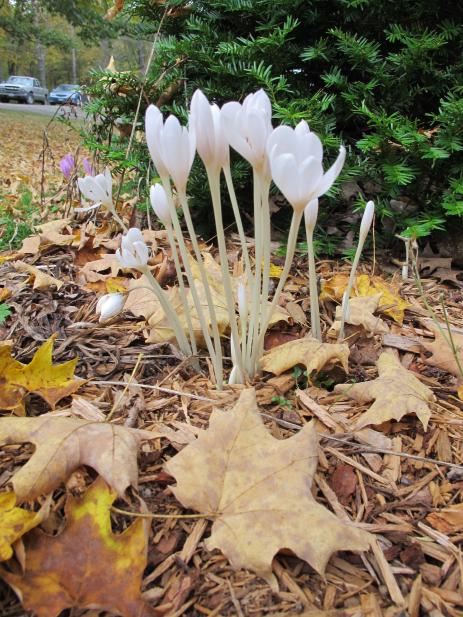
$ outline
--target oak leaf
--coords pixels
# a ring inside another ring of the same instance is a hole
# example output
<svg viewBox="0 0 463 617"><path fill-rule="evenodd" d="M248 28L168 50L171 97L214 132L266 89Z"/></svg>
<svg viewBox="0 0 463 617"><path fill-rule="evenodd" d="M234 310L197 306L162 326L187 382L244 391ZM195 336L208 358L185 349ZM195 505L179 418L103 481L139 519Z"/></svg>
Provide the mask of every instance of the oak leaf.
<svg viewBox="0 0 463 617"><path fill-rule="evenodd" d="M362 383L352 384L339 384L335 386L334 392L341 393L362 404L374 401L373 405L359 419L352 429L357 430L368 425L377 425L392 419L398 421L404 416L411 413L416 414L426 430L431 414L429 403L435 400L433 392L408 370L404 368L398 359L390 353L383 352L377 362L379 376L374 380Z"/></svg>
<svg viewBox="0 0 463 617"><path fill-rule="evenodd" d="M139 617L157 614L142 599L140 593L143 572L147 562L147 547L149 528L145 519L138 519L120 534L113 533L111 529L110 508L117 494L110 490L100 477L91 486L82 498L76 498L69 494L65 506L66 526L59 535L52 537L39 530L34 530L25 537L26 559L24 575L17 574L1 569L0 574L19 596L25 609L33 611L38 617L57 617L65 608L97 608L128 617Z"/></svg>
<svg viewBox="0 0 463 617"><path fill-rule="evenodd" d="M254 389L245 389L231 412L213 410L208 430L200 433L196 441L186 447L166 464L166 471L175 478L178 484L171 489L183 506L208 514L214 519L211 534L205 543L207 550L220 549L235 568L249 568L265 579L274 589L278 588L276 579L272 573L272 559L282 548L288 548L322 574L330 557L337 550L367 550L369 535L341 521L313 498L310 488L318 462L317 447L317 436L314 423L307 423L299 433L286 440L275 439L266 429L259 415Z"/></svg>
<svg viewBox="0 0 463 617"><path fill-rule="evenodd" d="M356 326L362 326L367 332L374 333L388 333L389 329L386 323L378 317L373 314L378 308L381 296L381 294L377 294L373 296L349 298L349 304L348 315L346 319L346 323ZM329 331L329 336L336 336L339 334L342 315L342 305L336 306L335 320Z"/></svg>
<svg viewBox="0 0 463 617"><path fill-rule="evenodd" d="M41 523L48 514L49 508L49 501L46 502L38 512L25 510L16 506L16 495L10 491L0 493L0 561L7 560L11 558L13 554L12 544L27 532Z"/></svg>
<svg viewBox="0 0 463 617"><path fill-rule="evenodd" d="M421 344L427 351L433 354L425 359L425 363L429 365L435 366L452 374L458 377L463 377L462 373L463 365L463 334L452 332L452 339L455 346L456 358L451 346L447 331L444 326L443 335L436 324L432 323L426 323L427 328L434 332L435 339L432 343L422 342Z"/></svg>
<svg viewBox="0 0 463 617"><path fill-rule="evenodd" d="M23 399L25 392L35 393L45 400L53 410L60 400L76 391L86 381L73 377L78 358L53 366L52 359L52 351L55 336L52 336L40 346L29 364L23 364L14 359L12 355L12 344L8 341L0 344L0 410L12 410L19 415L24 415L24 406Z"/></svg>
<svg viewBox="0 0 463 617"><path fill-rule="evenodd" d="M138 474L137 461L137 452L140 441L147 436L145 432L108 423L88 421L67 417L43 416L31 418L0 418L0 445L27 443L32 443L36 448L30 459L13 477L11 481L19 502L30 500L54 490L61 482L65 481L74 470L81 465L87 465L95 469L121 497L129 485L137 485Z"/></svg>
<svg viewBox="0 0 463 617"><path fill-rule="evenodd" d="M347 344L342 344L320 343L318 340L311 337L304 337L304 338L293 340L273 348L264 354L261 360L261 365L262 370L278 375L301 363L306 366L309 377L313 371L319 371L336 360L340 362L347 373L348 367L349 348Z"/></svg>
<svg viewBox="0 0 463 617"><path fill-rule="evenodd" d="M399 296L394 286L390 285L379 276L370 276L363 274L357 276L351 293L351 297L359 296L363 297L381 294L378 306L379 310L393 319L401 325L404 317L404 310L411 305ZM320 300L331 300L342 302L344 292L347 286L349 276L343 273L339 273L322 283L321 287Z"/></svg>

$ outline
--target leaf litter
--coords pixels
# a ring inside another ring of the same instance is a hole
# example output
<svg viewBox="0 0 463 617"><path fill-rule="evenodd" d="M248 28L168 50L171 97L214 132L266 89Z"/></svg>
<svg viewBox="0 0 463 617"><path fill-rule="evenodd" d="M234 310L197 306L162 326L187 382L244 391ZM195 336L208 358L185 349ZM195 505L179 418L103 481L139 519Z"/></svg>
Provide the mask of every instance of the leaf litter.
<svg viewBox="0 0 463 617"><path fill-rule="evenodd" d="M209 377L207 359L201 359L202 372L194 372L168 341L145 342L149 329L146 319L128 314L99 325L93 307L114 275L109 268L97 271L96 289L81 274L84 264L108 257L117 245L106 224L76 226L73 221L39 230L34 251L1 260L2 285L11 291L12 314L1 328L10 363L27 367L42 344L56 334L53 356L42 375L77 358L71 379L81 379L79 389L56 401L52 413L37 384L29 390L21 385L17 398L26 417L0 419L0 427L7 442L0 450L0 478L11 512L34 522L46 497L52 502L51 514L35 527L10 538L13 555L2 562L2 572L24 603L4 584L0 604L9 616L20 617L28 607L39 615L52 615L66 607L79 608L90 617L96 605L116 614L133 614L124 602L159 615L322 615L343 615L460 614L463 603L459 551L461 536L463 406L456 396L456 376L425 350L435 334L420 320L427 312L413 283L398 284L365 270L354 297L372 297L385 287L378 313L389 329L388 334L353 326L341 355L324 364L307 346L287 367L284 344L270 349L280 357L278 370L255 383L256 401L241 402L254 391L234 386L217 393ZM391 415L360 426L373 407L366 402L384 374L380 360L386 350L395 349L394 370L405 380L396 396L386 384ZM241 412L253 429L238 433L250 456L230 456L240 473L231 465L223 491L217 489L218 464L206 465L212 456L222 461L231 430L214 433L214 425L233 423ZM281 304L309 313L307 265L301 258L285 288ZM427 282L427 295L440 321L461 327L461 306L454 290L443 315L439 298L445 286ZM288 308L288 319L273 326L274 341L296 337L303 349L309 334L305 321ZM18 258L63 282L61 288L34 289L13 266ZM264 507L261 518L245 519L250 504L233 496L241 485L262 505L268 500L285 507L280 524ZM258 492L253 474L276 469L285 455L290 471L276 490ZM135 442L109 463L95 463L114 447L113 434L133 435ZM416 410L398 402L410 380L420 393L421 422ZM105 573L117 578L118 549L130 560L121 583L106 590ZM324 341L341 297L330 295L323 303ZM338 544L329 533L311 535L312 528L332 524L355 535L353 542L344 534ZM159 233L152 267L155 274L168 257L165 238ZM346 273L337 264L322 262L319 272L326 282ZM79 558L92 569L94 586L78 577ZM348 356L349 347L361 349L370 344L380 353ZM308 462L289 463L298 451L294 444L303 444ZM128 273L119 273L117 284L126 290L135 279ZM82 552L82 537L95 539L95 554ZM125 532L143 527L143 534L120 545ZM363 386L362 403L352 399L353 386ZM59 590L37 584L37 580L58 581ZM35 462L51 453L54 463L50 466ZM75 570L78 592L64 572ZM220 496L228 506L209 511ZM244 519L237 532L229 523L232 518ZM303 373L315 365L309 382ZM314 525L303 522L316 513Z"/></svg>

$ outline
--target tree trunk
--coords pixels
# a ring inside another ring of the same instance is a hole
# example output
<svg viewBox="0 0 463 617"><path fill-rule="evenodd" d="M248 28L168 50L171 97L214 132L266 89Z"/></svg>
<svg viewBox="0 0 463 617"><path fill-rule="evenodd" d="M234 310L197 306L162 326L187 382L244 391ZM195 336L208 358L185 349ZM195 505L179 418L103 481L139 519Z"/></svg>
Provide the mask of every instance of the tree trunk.
<svg viewBox="0 0 463 617"><path fill-rule="evenodd" d="M42 87L46 87L46 68L45 49L41 42L39 38L38 31L40 27L40 8L37 0L32 0L33 14L33 22L37 32L36 35L35 49L37 58L38 74L39 79Z"/></svg>
<svg viewBox="0 0 463 617"><path fill-rule="evenodd" d="M145 67L146 59L144 41L138 39L137 42L138 59L139 69L143 75L145 71Z"/></svg>
<svg viewBox="0 0 463 617"><path fill-rule="evenodd" d="M77 84L77 65L76 52L75 48L72 48L71 53L71 70L72 78L71 80L73 84Z"/></svg>

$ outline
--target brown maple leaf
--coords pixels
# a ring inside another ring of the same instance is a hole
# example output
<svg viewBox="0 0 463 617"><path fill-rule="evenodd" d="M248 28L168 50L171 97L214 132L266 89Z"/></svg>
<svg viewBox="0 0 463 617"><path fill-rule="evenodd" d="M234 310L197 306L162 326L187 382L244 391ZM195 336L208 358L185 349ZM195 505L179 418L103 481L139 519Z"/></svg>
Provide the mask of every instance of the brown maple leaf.
<svg viewBox="0 0 463 617"><path fill-rule="evenodd" d="M216 409L211 415L209 429L201 433L196 441L186 447L166 464L166 470L177 480L177 486L172 489L177 499L186 507L208 514L214 518L211 535L206 541L206 549L221 549L235 568L249 568L268 581L274 590L278 585L271 568L274 556L283 548L289 549L319 572L323 572L332 553L338 550L362 551L368 549L369 535L341 521L313 498L310 487L318 463L316 430L313 423L308 424L297 434L287 440L277 440L266 429L258 413L254 389L245 389L234 407L228 414Z"/></svg>
<svg viewBox="0 0 463 617"><path fill-rule="evenodd" d="M403 367L399 360L392 354L383 351L377 362L379 376L374 380L362 383L352 384L336 384L334 391L345 395L352 399L361 403L367 403L374 401L373 405L359 419L353 428L356 430L368 425L377 425L392 419L399 421L404 416L411 413L416 414L426 430L431 413L429 403L435 400L435 396L431 390L417 379L412 372Z"/></svg>
<svg viewBox="0 0 463 617"><path fill-rule="evenodd" d="M65 481L74 470L81 465L88 465L94 469L122 496L129 485L137 485L138 472L137 463L137 454L139 443L147 433L108 423L87 421L64 417L54 417L45 415L33 418L0 418L0 445L24 443L28 442L34 444L36 448L31 458L11 479L18 502L30 500L54 490L61 482Z"/></svg>
<svg viewBox="0 0 463 617"><path fill-rule="evenodd" d="M420 344L433 355L425 359L425 363L429 365L435 366L452 374L458 377L463 377L462 373L463 363L463 334L452 332L452 337L458 359L458 362L448 339L448 332L444 329L445 337L433 322L426 322L426 327L434 333L436 339L431 343L423 342Z"/></svg>
<svg viewBox="0 0 463 617"><path fill-rule="evenodd" d="M273 348L264 354L261 360L261 369L268 372L278 375L291 368L299 364L304 364L307 368L307 374L310 376L313 371L320 371L327 365L336 360L340 361L346 373L348 369L348 364L349 348L347 344L341 344L321 343L316 339L309 337L304 338L291 341Z"/></svg>
<svg viewBox="0 0 463 617"><path fill-rule="evenodd" d="M0 574L19 596L25 609L33 611L39 617L57 617L65 608L97 608L128 617L145 617L157 615L157 611L149 607L141 598L140 591L142 577L147 561L147 545L149 533L149 523L143 518L138 519L120 534L114 534L111 529L110 508L117 494L110 490L102 479L98 478L81 498L76 498L69 494L65 506L66 526L63 532L52 538L36 528L25 537L26 562L24 574L18 575L0 568Z"/></svg>

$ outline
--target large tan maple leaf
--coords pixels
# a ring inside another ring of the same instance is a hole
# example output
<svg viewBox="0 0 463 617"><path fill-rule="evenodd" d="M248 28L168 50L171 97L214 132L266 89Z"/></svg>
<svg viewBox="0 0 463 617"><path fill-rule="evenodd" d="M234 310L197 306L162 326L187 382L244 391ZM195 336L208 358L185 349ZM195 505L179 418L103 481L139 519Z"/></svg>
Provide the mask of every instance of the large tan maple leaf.
<svg viewBox="0 0 463 617"><path fill-rule="evenodd" d="M0 445L12 444L31 443L37 447L31 458L11 479L18 502L33 499L54 489L70 475L79 465L87 465L94 468L121 497L130 484L136 486L138 477L137 456L139 443L147 433L103 422L91 422L74 418L56 417L44 415L36 418L0 418Z"/></svg>
<svg viewBox="0 0 463 617"><path fill-rule="evenodd" d="M176 497L184 506L210 515L214 519L211 535L205 542L209 550L219 548L236 568L249 568L265 579L275 589L279 588L272 572L272 560L281 548L288 548L322 574L330 557L337 550L367 550L369 543L369 534L339 520L334 514L315 501L310 488L318 462L316 429L313 423L308 424L297 434L286 440L278 440L267 431L258 413L254 389L245 389L231 412L216 410L212 413L208 430L201 433L196 441L186 447L166 464L166 469L178 482L172 489Z"/></svg>
<svg viewBox="0 0 463 617"><path fill-rule="evenodd" d="M435 400L433 392L426 386L410 371L405 368L396 357L387 352L383 352L377 362L379 376L374 380L362 383L352 384L336 384L334 391L345 395L352 399L361 403L367 403L374 401L373 405L360 417L353 428L357 430L368 425L377 425L392 419L398 421L405 415L414 413L420 419L426 431L431 414L429 403Z"/></svg>

